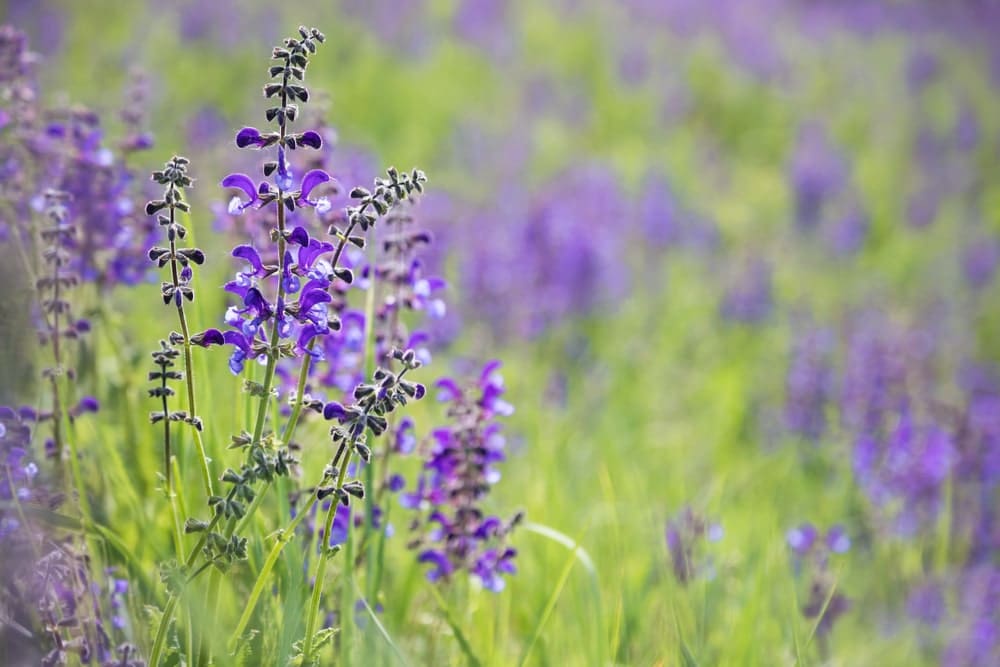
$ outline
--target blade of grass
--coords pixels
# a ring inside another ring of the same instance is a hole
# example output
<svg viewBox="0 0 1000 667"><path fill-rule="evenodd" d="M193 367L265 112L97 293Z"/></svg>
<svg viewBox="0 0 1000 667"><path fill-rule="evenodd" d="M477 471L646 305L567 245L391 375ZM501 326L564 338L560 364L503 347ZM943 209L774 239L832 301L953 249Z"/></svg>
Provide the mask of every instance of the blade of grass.
<svg viewBox="0 0 1000 667"><path fill-rule="evenodd" d="M555 587L549 597L532 633L530 640L518 662L519 667L523 667L531 653L556 605L567 582L574 565L580 560L591 574L592 578L596 581L596 570L591 559L582 548L579 540L574 540L562 533L546 526L529 522L523 528L552 540L571 550L569 555L561 571Z"/></svg>
<svg viewBox="0 0 1000 667"><path fill-rule="evenodd" d="M842 565L838 570L833 582L813 625L804 643L803 648L807 648L812 641L837 590L843 567Z"/></svg>
<svg viewBox="0 0 1000 667"><path fill-rule="evenodd" d="M411 664L398 646L392 639L365 598L356 581L352 577L352 582L355 592L374 625L377 629L380 635L402 665L409 665Z"/></svg>
<svg viewBox="0 0 1000 667"><path fill-rule="evenodd" d="M449 607L435 586L429 587L443 615L444 619L451 629L462 651L471 667L481 667L482 663L476 655L467 639L455 620L453 615Z"/></svg>

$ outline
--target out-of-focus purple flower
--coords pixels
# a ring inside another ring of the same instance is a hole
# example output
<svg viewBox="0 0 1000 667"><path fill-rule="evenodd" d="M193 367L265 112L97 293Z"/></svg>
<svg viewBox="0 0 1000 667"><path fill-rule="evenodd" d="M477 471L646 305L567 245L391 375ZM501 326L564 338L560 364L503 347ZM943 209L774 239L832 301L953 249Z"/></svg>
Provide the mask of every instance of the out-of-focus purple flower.
<svg viewBox="0 0 1000 667"><path fill-rule="evenodd" d="M938 57L934 52L926 48L919 48L910 54L906 67L907 81L912 91L919 92L933 82L939 72L940 66Z"/></svg>
<svg viewBox="0 0 1000 667"><path fill-rule="evenodd" d="M967 152L971 151L978 147L981 133L980 129L979 120L973 108L967 104L963 104L959 109L955 122L954 133L954 141L956 146L960 151Z"/></svg>
<svg viewBox="0 0 1000 667"><path fill-rule="evenodd" d="M763 260L759 259L752 262L738 279L731 283L724 294L720 308L721 315L728 320L744 324L759 324L771 317L774 307L772 285L772 271L770 265Z"/></svg>
<svg viewBox="0 0 1000 667"><path fill-rule="evenodd" d="M851 601L845 596L836 590L831 596L826 583L817 578L812 584L808 601L803 608L804 615L810 619L818 619L816 630L817 636L824 636L829 634L836 620L851 608Z"/></svg>
<svg viewBox="0 0 1000 667"><path fill-rule="evenodd" d="M718 541L722 536L722 527L716 523L710 523L692 510L690 506L685 506L678 514L667 522L665 531L666 545L674 575L680 584L687 584L695 577L710 571L711 562L704 554L704 543Z"/></svg>
<svg viewBox="0 0 1000 667"><path fill-rule="evenodd" d="M908 394L907 379L909 345L906 335L886 323L877 313L866 312L860 314L848 337L848 347L841 385L840 406L841 421L848 429L862 437L882 433L888 413L905 400Z"/></svg>
<svg viewBox="0 0 1000 667"><path fill-rule="evenodd" d="M855 205L847 213L832 221L827 229L826 234L828 241L834 252L840 255L852 255L858 252L863 247L869 231L870 224L868 216L860 207Z"/></svg>
<svg viewBox="0 0 1000 667"><path fill-rule="evenodd" d="M786 540L789 546L799 555L804 555L810 551L816 542L818 536L818 532L812 524L806 523L788 531L786 535Z"/></svg>
<svg viewBox="0 0 1000 667"><path fill-rule="evenodd" d="M997 267L1000 262L1000 240L992 236L983 236L968 243L962 251L962 263L963 275L967 284L974 289L982 289L991 283L996 273Z"/></svg>
<svg viewBox="0 0 1000 667"><path fill-rule="evenodd" d="M450 388L448 414L452 424L433 430L432 448L413 492L401 494L400 501L403 506L427 513L425 519L415 521L415 527L423 532L410 542L411 548L423 548L418 562L434 564L427 577L433 581L447 579L456 571L464 569L477 578L487 590L498 591L503 588L503 576L514 572L513 559L516 552L505 545L506 537L522 518L518 514L508 522L484 513L479 505L500 477L497 465L505 459L505 439L495 417L509 414L513 410L500 398L504 390L498 362L491 362L484 367L474 388L464 392L455 381L445 382Z"/></svg>
<svg viewBox="0 0 1000 667"><path fill-rule="evenodd" d="M944 618L947 611L946 602L940 585L934 582L926 582L912 590L907 601L907 612L911 617L928 626L936 627Z"/></svg>
<svg viewBox="0 0 1000 667"><path fill-rule="evenodd" d="M500 57L509 53L513 45L512 41L516 32L512 30L508 18L509 0L461 0L453 21L455 31L458 36L474 44L495 57Z"/></svg>
<svg viewBox="0 0 1000 667"><path fill-rule="evenodd" d="M825 205L845 187L847 176L847 170L842 157L830 142L824 129L818 124L807 124L799 129L796 145L789 166L789 176L795 201L795 222L797 227L804 230L813 229L821 223Z"/></svg>
<svg viewBox="0 0 1000 667"><path fill-rule="evenodd" d="M1000 570L993 564L983 564L963 572L959 581L959 603L957 611L957 622L949 642L942 655L942 664L975 667L994 665L1000 654Z"/></svg>
<svg viewBox="0 0 1000 667"><path fill-rule="evenodd" d="M824 330L811 330L799 335L794 342L791 361L786 379L785 422L792 432L815 441L822 437L827 427L826 411L833 396L834 382L831 358L832 348L832 335Z"/></svg>
<svg viewBox="0 0 1000 667"><path fill-rule="evenodd" d="M913 534L931 524L936 516L942 500L943 485L955 464L956 452L952 437L945 429L933 423L922 425L917 423L908 407L903 407L899 412L896 427L884 438L862 434L855 447L854 466L855 476L873 504L884 512L893 512L891 518L897 530L903 534Z"/></svg>

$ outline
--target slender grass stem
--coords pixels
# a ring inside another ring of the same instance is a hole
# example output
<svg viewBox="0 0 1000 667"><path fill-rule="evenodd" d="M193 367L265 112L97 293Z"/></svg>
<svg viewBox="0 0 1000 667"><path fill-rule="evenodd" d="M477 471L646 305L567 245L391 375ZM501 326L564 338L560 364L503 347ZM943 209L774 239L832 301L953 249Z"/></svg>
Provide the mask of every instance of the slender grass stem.
<svg viewBox="0 0 1000 667"><path fill-rule="evenodd" d="M301 521L307 516L318 499L317 495L313 493L309 502L296 516L286 528L279 532L275 543L272 547L264 563L247 600L242 614L229 640L229 649L232 651L245 629L268 580L269 575L276 563L285 545L293 538L295 530Z"/></svg>

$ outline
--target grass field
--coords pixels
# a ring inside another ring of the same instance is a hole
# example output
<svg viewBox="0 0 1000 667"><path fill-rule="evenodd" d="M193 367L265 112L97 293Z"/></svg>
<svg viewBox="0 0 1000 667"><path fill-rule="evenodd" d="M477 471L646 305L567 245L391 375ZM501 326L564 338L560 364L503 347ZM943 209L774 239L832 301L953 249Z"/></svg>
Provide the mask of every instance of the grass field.
<svg viewBox="0 0 1000 667"><path fill-rule="evenodd" d="M1000 344L1000 179L1000 51L990 42L1000 15L989 3L729 1L694 3L461 2L217 3L9 2L0 22L24 29L41 60L20 72L12 32L0 39L0 142L5 341L0 441L7 481L0 483L0 558L7 573L0 597L0 664L64 664L257 665L1000 665ZM263 125L270 49L302 24L324 31L304 82L310 94L290 132L321 131L323 149L293 151L287 188L279 166L269 191L217 186L232 171L260 177L260 162L275 157L236 148L237 130ZM307 272L306 244L267 233L299 226L333 255L353 187L368 187L392 165L427 172L426 192L380 216L363 251L344 243L354 282ZM141 258L166 238L141 208L165 186L146 180L176 154L191 158L185 246L205 252L189 283ZM432 363L405 372L428 396L386 413L388 434L337 411L356 401L365 417L384 413L353 390L379 366L406 367L384 356L392 346L430 349ZM195 383L200 432L180 419L150 422L151 353L181 325L158 281L192 287L168 410L191 410L189 377ZM307 345L294 342L313 320L293 311L289 333L246 295L251 283L274 308L322 281L322 323L338 314L344 326ZM60 297L91 326L68 337L45 304L61 296L36 280L72 270L81 278ZM66 207L76 240L45 237L48 187L72 193ZM203 348L190 334L214 329L260 341L236 377L232 341ZM317 165L342 185L328 213L299 179ZM244 477L257 456L286 455L301 459L288 475ZM304 191L286 215L258 200L238 216L225 211L276 189ZM307 509L339 497L353 477L367 489L346 514ZM435 239L415 252L393 244L410 229L400 210ZM372 446L373 463L341 473L361 440ZM420 477L446 495L408 504ZM316 348L326 352L295 392L300 364ZM241 511L230 515L224 490L248 489ZM445 375L472 388L444 403ZM259 269L234 247L249 244L274 271ZM164 421L172 439L170 480L164 476ZM327 415L300 410L303 385ZM45 250L61 243L69 259L54 268ZM514 573L491 561L510 546ZM323 535L339 531L337 553L321 548ZM391 474L406 479L402 494L387 490ZM503 378L478 371L495 358ZM153 145L127 146L140 129ZM73 104L95 110L97 126Z"/></svg>

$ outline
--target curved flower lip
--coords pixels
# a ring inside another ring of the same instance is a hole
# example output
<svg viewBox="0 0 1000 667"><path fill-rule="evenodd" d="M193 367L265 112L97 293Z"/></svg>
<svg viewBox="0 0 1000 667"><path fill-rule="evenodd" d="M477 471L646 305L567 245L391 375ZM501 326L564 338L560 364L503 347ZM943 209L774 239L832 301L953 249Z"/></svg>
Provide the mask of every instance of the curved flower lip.
<svg viewBox="0 0 1000 667"><path fill-rule="evenodd" d="M236 134L236 145L240 148L245 148L249 146L255 146L259 147L263 146L265 142L260 133L256 128L250 127L244 127Z"/></svg>
<svg viewBox="0 0 1000 667"><path fill-rule="evenodd" d="M331 181L332 177L328 173L321 169L313 169L306 173L303 177L301 185L300 198L311 205L316 206L315 202L308 199L309 195L316 186Z"/></svg>
<svg viewBox="0 0 1000 667"><path fill-rule="evenodd" d="M241 213L247 208L253 205L258 199L258 192L257 187L254 182L248 175L241 173L234 173L225 177L221 183L222 187L231 188L237 188L243 191L248 198L248 201L242 202L239 197L234 197L230 203L228 209L230 214L237 215Z"/></svg>
<svg viewBox="0 0 1000 667"><path fill-rule="evenodd" d="M306 246L301 248L298 253L298 263L300 267L305 270L309 270L313 265L316 259L325 253L332 252L334 246L330 243L319 241L315 239L311 239Z"/></svg>
<svg viewBox="0 0 1000 667"><path fill-rule="evenodd" d="M460 399L463 394L461 389L458 384L454 379L445 377L438 380L435 385L439 390L437 401L444 402Z"/></svg>
<svg viewBox="0 0 1000 667"><path fill-rule="evenodd" d="M434 567L427 572L427 578L431 581L436 581L443 578L447 578L453 572L453 567L445 554L437 550L426 550L418 556L418 563L431 563Z"/></svg>
<svg viewBox="0 0 1000 667"><path fill-rule="evenodd" d="M326 404L324 407L323 413L324 419L329 420L337 419L339 422L347 418L347 412L341 403L333 401Z"/></svg>
<svg viewBox="0 0 1000 667"><path fill-rule="evenodd" d="M222 335L226 344L234 345L248 355L252 354L252 350L250 342L244 334L238 331L231 330L226 332Z"/></svg>
<svg viewBox="0 0 1000 667"><path fill-rule="evenodd" d="M321 148L322 144L322 139L318 132L310 130L302 133L298 140L299 144L315 149Z"/></svg>
<svg viewBox="0 0 1000 667"><path fill-rule="evenodd" d="M481 384L491 383L491 384L500 379L494 376L503 364L500 360L490 360L484 367L481 373L480 380ZM500 380L500 384L502 384L502 380Z"/></svg>
<svg viewBox="0 0 1000 667"><path fill-rule="evenodd" d="M309 244L310 240L307 230L301 226L295 226L287 236L287 240L292 243L302 246L306 246Z"/></svg>
<svg viewBox="0 0 1000 667"><path fill-rule="evenodd" d="M261 275L266 272L258 252L252 246L246 245L240 245L232 250L232 256L243 259L249 263L253 269L252 275Z"/></svg>
<svg viewBox="0 0 1000 667"><path fill-rule="evenodd" d="M303 177L299 194L295 202L300 206L310 206L315 208L318 213L323 214L327 213L332 207L327 197L321 197L317 199L310 199L309 196L315 187L321 184L333 181L332 177L326 172L321 169L315 169L306 173Z"/></svg>
<svg viewBox="0 0 1000 667"><path fill-rule="evenodd" d="M322 359L322 351L308 348L308 343L317 336L327 333L328 329L325 327L319 327L311 323L303 327L296 342L297 349L308 354L316 359Z"/></svg>
<svg viewBox="0 0 1000 667"><path fill-rule="evenodd" d="M206 347L213 345L221 345L226 342L223 333L217 329L211 328L200 333L192 335L190 339L191 343L199 346Z"/></svg>
<svg viewBox="0 0 1000 667"><path fill-rule="evenodd" d="M307 311L319 303L327 303L332 301L332 297L326 289L318 288L314 288L303 292L299 301L299 307L301 312Z"/></svg>

